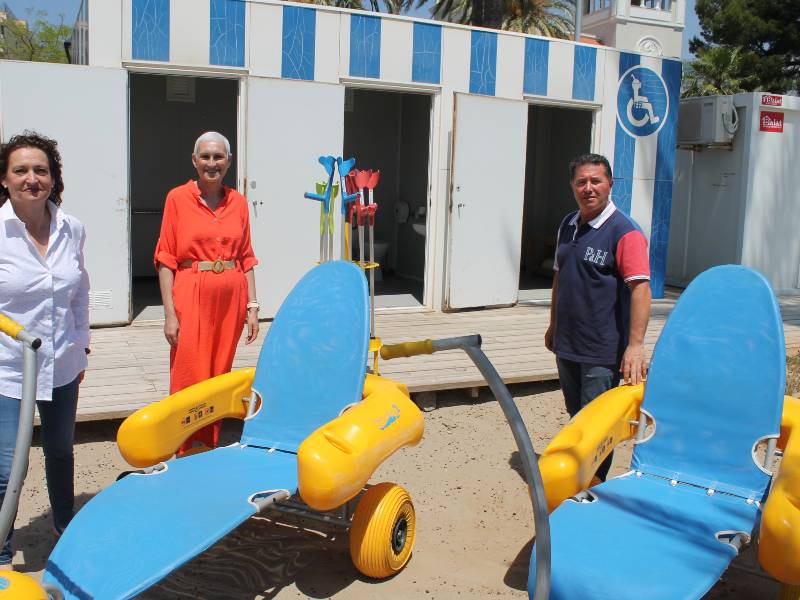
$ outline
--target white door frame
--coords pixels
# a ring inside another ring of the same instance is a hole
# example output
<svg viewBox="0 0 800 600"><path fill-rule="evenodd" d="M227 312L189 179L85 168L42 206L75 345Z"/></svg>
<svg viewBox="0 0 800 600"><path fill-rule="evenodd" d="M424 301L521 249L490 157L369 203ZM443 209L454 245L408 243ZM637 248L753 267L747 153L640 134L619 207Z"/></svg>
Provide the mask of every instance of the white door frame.
<svg viewBox="0 0 800 600"><path fill-rule="evenodd" d="M592 115L590 138L590 152L598 153L601 146L601 133L600 120L602 116L602 105L598 103L563 100L555 100L529 96L523 97L529 106L558 108L587 111L591 111ZM531 292L532 297L520 300L518 296L518 302L535 302L550 301L551 296L550 289L542 289ZM526 169L529 157L526 150ZM609 161L614 161L612 157ZM523 223L524 221L524 211L523 213Z"/></svg>
<svg viewBox="0 0 800 600"><path fill-rule="evenodd" d="M441 127L442 88L438 85L412 84L353 77L340 77L340 83L347 88L420 94L428 96L431 100L428 153L428 171L427 176L428 186L427 197L424 278L422 307L395 307L375 308L379 312L405 313L412 312L433 312L435 278L437 274L435 255L435 246L433 238L438 230L437 226L441 204L435 195L438 190L434 177L439 171L439 160L438 143Z"/></svg>

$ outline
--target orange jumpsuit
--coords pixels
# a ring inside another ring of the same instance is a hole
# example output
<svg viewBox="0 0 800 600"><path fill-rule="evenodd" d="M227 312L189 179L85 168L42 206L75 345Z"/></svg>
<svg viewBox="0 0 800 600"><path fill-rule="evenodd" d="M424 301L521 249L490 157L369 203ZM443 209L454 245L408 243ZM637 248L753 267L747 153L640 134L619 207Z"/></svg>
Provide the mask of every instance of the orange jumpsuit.
<svg viewBox="0 0 800 600"><path fill-rule="evenodd" d="M249 211L246 199L236 191L225 186L225 195L215 211L211 211L200 199L200 192L194 180L173 189L167 195L159 238L153 259L157 270L160 262L175 273L172 295L179 324L178 344L170 349L170 394L209 378L230 371L236 348L244 327L248 297L247 284L244 273L258 264L251 246ZM180 449L181 453L191 448L194 440L213 448L218 443L220 424L216 423L191 436ZM212 261L219 259L236 261L236 267L217 273L210 271L197 272L196 261ZM192 260L192 267L181 266L187 260Z"/></svg>

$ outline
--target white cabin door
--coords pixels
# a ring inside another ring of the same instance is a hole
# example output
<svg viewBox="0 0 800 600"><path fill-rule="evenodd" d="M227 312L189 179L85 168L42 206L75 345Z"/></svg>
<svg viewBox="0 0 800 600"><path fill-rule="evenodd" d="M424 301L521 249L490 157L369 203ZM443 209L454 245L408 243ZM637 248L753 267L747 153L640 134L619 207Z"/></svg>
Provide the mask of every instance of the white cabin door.
<svg viewBox="0 0 800 600"><path fill-rule="evenodd" d="M90 320L93 325L129 323L131 308L128 179L128 113L127 74L126 70L58 64L0 61L0 132L4 141L28 128L56 140L62 159L65 190L62 195L63 209L83 222L86 230L85 265L90 277Z"/></svg>
<svg viewBox="0 0 800 600"><path fill-rule="evenodd" d="M528 106L525 102L456 93L453 138L449 232L447 306L452 309L513 304L517 299L519 278L521 237L525 178Z"/></svg>
<svg viewBox="0 0 800 600"><path fill-rule="evenodd" d="M262 317L273 317L282 302L294 285L319 260L319 202L304 198L304 192L314 192L315 182L327 177L317 158L322 155L341 156L344 127L344 86L331 84L250 77L248 81L246 133L246 194L250 204L251 228L254 252L260 263L255 270ZM339 257L338 242L340 233L339 200L337 196L335 208L337 218L334 234L336 245L333 255Z"/></svg>

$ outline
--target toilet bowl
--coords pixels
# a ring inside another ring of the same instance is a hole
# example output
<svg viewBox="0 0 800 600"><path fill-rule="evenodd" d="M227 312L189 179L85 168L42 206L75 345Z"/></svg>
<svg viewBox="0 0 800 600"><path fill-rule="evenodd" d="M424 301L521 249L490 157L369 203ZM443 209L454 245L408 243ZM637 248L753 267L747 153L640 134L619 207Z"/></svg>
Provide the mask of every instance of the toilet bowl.
<svg viewBox="0 0 800 600"><path fill-rule="evenodd" d="M382 270L385 266L385 263L389 247L388 243L384 242L374 241L374 256L375 260L380 266L375 269L375 281L382 281Z"/></svg>

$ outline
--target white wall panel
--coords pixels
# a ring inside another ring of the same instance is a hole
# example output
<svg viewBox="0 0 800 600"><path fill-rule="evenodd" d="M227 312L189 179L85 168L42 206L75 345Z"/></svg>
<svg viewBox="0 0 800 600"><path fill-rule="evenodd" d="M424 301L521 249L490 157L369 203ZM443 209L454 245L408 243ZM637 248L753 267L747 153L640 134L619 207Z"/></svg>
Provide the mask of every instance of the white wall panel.
<svg viewBox="0 0 800 600"><path fill-rule="evenodd" d="M602 78L603 84L603 97L607 99L606 103L602 105L598 118L598 125L600 129L599 152L604 155L613 163L617 120L616 115L616 104L619 66L619 52L604 52L605 59L600 62L601 55L598 55L598 72L604 73Z"/></svg>
<svg viewBox="0 0 800 600"><path fill-rule="evenodd" d="M409 21L403 21L388 19L381 19L381 45L380 70L381 80L410 82L412 73L413 24Z"/></svg>
<svg viewBox="0 0 800 600"><path fill-rule="evenodd" d="M456 92L469 91L471 43L470 31L463 29L453 29L444 27L442 31L442 86Z"/></svg>
<svg viewBox="0 0 800 600"><path fill-rule="evenodd" d="M574 61L574 45L569 43L559 42L554 40L550 42L548 72L548 97L561 100L571 100L572 96Z"/></svg>
<svg viewBox="0 0 800 600"><path fill-rule="evenodd" d="M343 12L340 16L339 41L339 64L340 76L345 77L349 76L350 46L350 37L351 15ZM331 51L335 50L332 47Z"/></svg>
<svg viewBox="0 0 800 600"><path fill-rule="evenodd" d="M654 193L654 187L655 183L653 179L634 179L632 185L632 193L631 216L641 228L646 238L650 241L652 214L652 201Z"/></svg>
<svg viewBox="0 0 800 600"><path fill-rule="evenodd" d="M315 65L315 81L338 83L340 76L340 56L339 52L340 40L340 23L346 20L349 24L349 15L335 12L327 12L318 10L316 16ZM345 62L341 64L343 70ZM347 73L344 69L342 74Z"/></svg>
<svg viewBox="0 0 800 600"><path fill-rule="evenodd" d="M121 7L121 57L123 61L131 60L132 42L132 0L122 0ZM89 32L90 57L91 55L91 40L94 33L93 26L90 19ZM114 27L109 22L108 27Z"/></svg>
<svg viewBox="0 0 800 600"><path fill-rule="evenodd" d="M495 96L517 99L522 97L524 65L524 38L520 36L498 35Z"/></svg>
<svg viewBox="0 0 800 600"><path fill-rule="evenodd" d="M88 4L90 29L89 50L89 65L103 67L114 67L119 68L121 65L123 48L120 33L123 5L119 2L94 2ZM68 19L75 15L67 15Z"/></svg>
<svg viewBox="0 0 800 600"><path fill-rule="evenodd" d="M250 19L249 26L256 35L249 35L249 73L256 76L271 77L281 77L282 45L283 8L279 6L263 4L252 4L250 8Z"/></svg>
<svg viewBox="0 0 800 600"><path fill-rule="evenodd" d="M85 263L91 281L90 316L92 324L128 323L130 313L129 209L128 192L128 129L127 74L125 70L58 64L0 61L0 109L3 136L7 138L26 129L33 129L58 141L63 163L64 184L63 209L83 222L86 230ZM25 94L7 92L13 90L25 89ZM58 90L56 102L53 96L53 90Z"/></svg>
<svg viewBox="0 0 800 600"><path fill-rule="evenodd" d="M170 9L170 62L185 65L209 65L210 33L210 0L171 0Z"/></svg>

